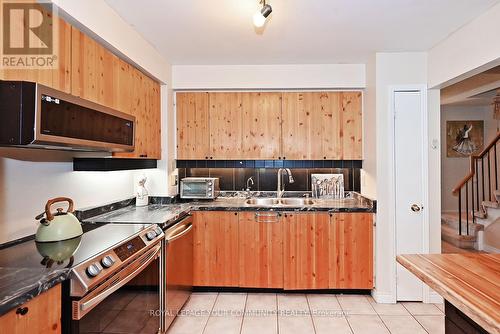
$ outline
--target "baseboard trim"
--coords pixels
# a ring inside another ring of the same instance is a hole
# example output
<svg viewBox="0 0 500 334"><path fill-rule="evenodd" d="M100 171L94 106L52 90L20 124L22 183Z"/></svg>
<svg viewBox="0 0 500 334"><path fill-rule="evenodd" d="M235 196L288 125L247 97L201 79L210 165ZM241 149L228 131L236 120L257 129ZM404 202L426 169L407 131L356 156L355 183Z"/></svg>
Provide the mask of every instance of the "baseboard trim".
<svg viewBox="0 0 500 334"><path fill-rule="evenodd" d="M434 291L431 291L428 296L428 303L439 304L444 303L444 298L440 295Z"/></svg>
<svg viewBox="0 0 500 334"><path fill-rule="evenodd" d="M384 292L380 292L375 289L373 290L372 291L372 296L374 300L378 303L385 304L392 304L396 303L396 299L394 295L390 293Z"/></svg>
<svg viewBox="0 0 500 334"><path fill-rule="evenodd" d="M496 248L495 247L484 244L484 251L488 252L489 253L500 253L500 249Z"/></svg>

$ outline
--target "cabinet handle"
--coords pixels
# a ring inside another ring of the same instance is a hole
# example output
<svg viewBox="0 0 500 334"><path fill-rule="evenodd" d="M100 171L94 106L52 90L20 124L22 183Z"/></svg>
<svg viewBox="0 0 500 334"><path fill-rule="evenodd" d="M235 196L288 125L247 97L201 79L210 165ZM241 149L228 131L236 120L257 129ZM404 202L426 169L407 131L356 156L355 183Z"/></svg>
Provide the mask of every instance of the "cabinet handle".
<svg viewBox="0 0 500 334"><path fill-rule="evenodd" d="M149 155L145 154L140 154L139 157L141 157L145 158Z"/></svg>
<svg viewBox="0 0 500 334"><path fill-rule="evenodd" d="M280 213L278 212L270 212L262 213L256 212L255 215L255 221L259 223L275 223L279 222Z"/></svg>
<svg viewBox="0 0 500 334"><path fill-rule="evenodd" d="M207 156L204 158L207 160L210 158Z"/></svg>
<svg viewBox="0 0 500 334"><path fill-rule="evenodd" d="M29 310L28 307L19 307L21 308L17 308L16 313L17 314L21 315L23 316L27 314Z"/></svg>
<svg viewBox="0 0 500 334"><path fill-rule="evenodd" d="M213 157L210 157L210 159L213 159Z"/></svg>

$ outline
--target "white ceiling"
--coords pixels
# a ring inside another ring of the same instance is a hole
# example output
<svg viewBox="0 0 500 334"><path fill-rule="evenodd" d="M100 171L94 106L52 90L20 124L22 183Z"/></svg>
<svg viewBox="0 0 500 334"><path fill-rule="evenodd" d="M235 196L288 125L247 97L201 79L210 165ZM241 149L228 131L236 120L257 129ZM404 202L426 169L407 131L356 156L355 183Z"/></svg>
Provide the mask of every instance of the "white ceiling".
<svg viewBox="0 0 500 334"><path fill-rule="evenodd" d="M274 9L263 31L256 31L252 24L252 16L259 7L257 0L107 0L108 4L150 42L172 64L206 65L213 64L268 64L363 63L374 51L426 51L453 32L485 11L500 0L281 0L268 0Z"/></svg>

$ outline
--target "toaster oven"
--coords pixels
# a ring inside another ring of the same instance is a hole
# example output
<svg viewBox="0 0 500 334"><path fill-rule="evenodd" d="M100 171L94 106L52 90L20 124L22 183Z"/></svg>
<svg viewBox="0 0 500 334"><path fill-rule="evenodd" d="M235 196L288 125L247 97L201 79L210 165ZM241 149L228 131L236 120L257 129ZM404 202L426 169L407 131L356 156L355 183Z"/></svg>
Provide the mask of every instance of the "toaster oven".
<svg viewBox="0 0 500 334"><path fill-rule="evenodd" d="M188 199L213 199L217 198L220 192L219 182L219 178L201 177L188 177L182 179L180 183L180 197Z"/></svg>

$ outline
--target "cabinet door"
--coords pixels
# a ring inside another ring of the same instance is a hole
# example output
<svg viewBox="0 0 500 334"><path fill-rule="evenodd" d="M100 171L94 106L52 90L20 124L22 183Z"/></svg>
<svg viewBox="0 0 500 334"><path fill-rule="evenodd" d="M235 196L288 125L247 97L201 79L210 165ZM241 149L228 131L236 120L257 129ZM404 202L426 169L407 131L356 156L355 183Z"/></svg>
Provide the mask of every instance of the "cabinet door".
<svg viewBox="0 0 500 334"><path fill-rule="evenodd" d="M283 258L282 225L280 215L276 212L241 212L239 215L239 284L241 287L258 288L283 288Z"/></svg>
<svg viewBox="0 0 500 334"><path fill-rule="evenodd" d="M328 278L329 249L328 230L330 217L328 213L286 213L284 216L284 290L291 290L314 289L327 289L329 285Z"/></svg>
<svg viewBox="0 0 500 334"><path fill-rule="evenodd" d="M280 93L271 92L267 93L259 92L261 93L242 93L243 118L242 123L242 158L251 160L258 159L278 159L281 155L281 102L282 98Z"/></svg>
<svg viewBox="0 0 500 334"><path fill-rule="evenodd" d="M334 289L373 289L373 226L371 213L337 213L332 215L329 234L331 254L329 269L329 288Z"/></svg>
<svg viewBox="0 0 500 334"><path fill-rule="evenodd" d="M161 159L161 117L160 86L157 82L147 76L132 66L121 61L115 62L116 91L118 95L116 105L118 110L132 115L136 117L135 130L135 148L134 152L116 153L112 155L119 157L127 157L157 159Z"/></svg>
<svg viewBox="0 0 500 334"><path fill-rule="evenodd" d="M350 160L362 160L362 96L361 92L342 92L342 109L343 149L343 159Z"/></svg>
<svg viewBox="0 0 500 334"><path fill-rule="evenodd" d="M238 159L242 158L242 107L243 103L242 98L242 93L232 93L209 93L210 109L209 108L210 140L210 144L211 158L216 159Z"/></svg>
<svg viewBox="0 0 500 334"><path fill-rule="evenodd" d="M195 212L193 221L194 227L194 286L211 286L236 287L239 285L238 226L238 214L235 212L210 212Z"/></svg>
<svg viewBox="0 0 500 334"><path fill-rule="evenodd" d="M112 108L116 108L118 96L113 95L118 91L114 88L115 81L113 80L116 68L116 56L90 37L73 26L72 31L72 40L71 44L72 52L72 59L71 63L72 71L72 79L71 90L72 94L99 104Z"/></svg>
<svg viewBox="0 0 500 334"><path fill-rule="evenodd" d="M177 159L207 159L210 155L209 112L209 94L206 92L177 92L176 97L177 139Z"/></svg>
<svg viewBox="0 0 500 334"><path fill-rule="evenodd" d="M12 310L0 317L0 328L2 333L16 334L33 333L43 333L52 334L61 333L61 286L57 285L26 303ZM28 312L23 315L16 310L22 310Z"/></svg>
<svg viewBox="0 0 500 334"><path fill-rule="evenodd" d="M15 80L36 82L47 86L71 94L71 25L65 21L57 17L53 18L58 22L58 36L56 46L58 48L57 61L57 68L53 69L4 69L0 66L0 78L3 80ZM53 15L43 10L42 10L45 15Z"/></svg>
<svg viewBox="0 0 500 334"><path fill-rule="evenodd" d="M341 94L337 92L291 92L287 93L283 93L282 122L282 155L287 159L307 159L311 160L326 159L342 159L342 145Z"/></svg>

